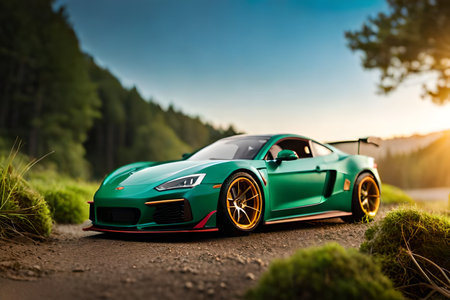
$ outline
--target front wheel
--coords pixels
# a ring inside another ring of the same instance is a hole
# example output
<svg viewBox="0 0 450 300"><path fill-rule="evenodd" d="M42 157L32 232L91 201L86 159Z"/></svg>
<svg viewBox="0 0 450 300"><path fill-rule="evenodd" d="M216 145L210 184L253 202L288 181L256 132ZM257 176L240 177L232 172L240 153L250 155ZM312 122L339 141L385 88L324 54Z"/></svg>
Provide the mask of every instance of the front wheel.
<svg viewBox="0 0 450 300"><path fill-rule="evenodd" d="M343 221L349 222L372 221L374 218L379 208L380 204L380 191L377 183L372 175L368 173L362 173L356 180L353 192L352 199L352 215L347 217L343 217Z"/></svg>
<svg viewBox="0 0 450 300"><path fill-rule="evenodd" d="M226 179L221 190L218 208L218 223L219 229L223 232L232 234L234 233L251 232L258 226L261 221L263 213L263 197L258 184L255 181L248 173L243 172L239 172Z"/></svg>

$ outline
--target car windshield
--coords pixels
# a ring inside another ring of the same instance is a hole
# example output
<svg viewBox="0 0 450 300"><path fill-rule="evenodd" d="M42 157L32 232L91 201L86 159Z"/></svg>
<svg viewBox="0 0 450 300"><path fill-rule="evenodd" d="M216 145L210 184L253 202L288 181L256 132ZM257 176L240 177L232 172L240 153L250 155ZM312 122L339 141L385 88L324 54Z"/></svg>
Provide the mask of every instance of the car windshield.
<svg viewBox="0 0 450 300"><path fill-rule="evenodd" d="M249 136L247 137L238 137L228 138L222 139L200 150L187 159L189 160L225 160L248 159L253 159L263 146L268 140L268 137Z"/></svg>

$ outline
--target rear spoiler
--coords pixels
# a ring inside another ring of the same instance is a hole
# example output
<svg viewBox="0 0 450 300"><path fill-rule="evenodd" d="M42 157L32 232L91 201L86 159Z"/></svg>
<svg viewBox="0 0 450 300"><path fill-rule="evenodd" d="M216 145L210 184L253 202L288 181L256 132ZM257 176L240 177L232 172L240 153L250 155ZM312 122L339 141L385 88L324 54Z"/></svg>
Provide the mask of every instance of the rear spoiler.
<svg viewBox="0 0 450 300"><path fill-rule="evenodd" d="M328 144L333 146L335 145L351 143L358 143L358 154L360 154L360 147L361 143L373 145L377 147L379 147L379 144L373 140L377 138L369 137L365 137L367 138L360 138L357 140L349 140L341 141L329 142Z"/></svg>

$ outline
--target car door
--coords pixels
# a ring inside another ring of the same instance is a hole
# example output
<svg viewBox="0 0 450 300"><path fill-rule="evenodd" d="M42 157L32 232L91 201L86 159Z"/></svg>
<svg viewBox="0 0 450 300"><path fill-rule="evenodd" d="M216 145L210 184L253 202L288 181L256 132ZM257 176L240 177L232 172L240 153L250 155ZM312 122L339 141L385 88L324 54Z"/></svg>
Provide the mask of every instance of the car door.
<svg viewBox="0 0 450 300"><path fill-rule="evenodd" d="M320 203L323 199L323 193L327 172L321 172L318 167L324 162L323 157L313 157L310 144L308 140L293 138L288 138L279 142L270 149L276 148L276 151L288 149L296 152L300 159L295 160L278 162L274 160L266 160L269 182L269 188L271 207L272 212L278 211L287 213L291 210ZM270 158L276 156L276 152L274 153L269 153Z"/></svg>

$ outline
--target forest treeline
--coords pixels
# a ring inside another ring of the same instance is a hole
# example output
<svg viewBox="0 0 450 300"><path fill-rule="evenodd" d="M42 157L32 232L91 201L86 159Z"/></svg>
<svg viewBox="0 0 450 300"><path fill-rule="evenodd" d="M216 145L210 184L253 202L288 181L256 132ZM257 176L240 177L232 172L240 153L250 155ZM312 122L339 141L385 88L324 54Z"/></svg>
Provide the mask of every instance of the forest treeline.
<svg viewBox="0 0 450 300"><path fill-rule="evenodd" d="M101 176L120 165L139 160L166 160L180 158L182 153L192 151L220 138L236 133L232 126L225 129L215 127L195 117L191 117L173 108L164 109L151 99L144 99L135 88L126 89L112 73L96 64L93 58L81 51L77 37L68 20L68 16L63 7L53 10L53 0L1 0L0 5L0 149L8 149L17 137L23 141L22 151L32 157L39 157L53 151L45 160L46 165L66 174L77 177Z"/></svg>
<svg viewBox="0 0 450 300"><path fill-rule="evenodd" d="M383 182L404 188L418 188L441 187L450 187L450 157L449 153L450 145L450 131L444 131L443 136L426 147L407 154L392 154L388 152L385 157L378 161L380 175Z"/></svg>

